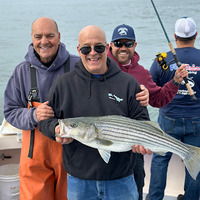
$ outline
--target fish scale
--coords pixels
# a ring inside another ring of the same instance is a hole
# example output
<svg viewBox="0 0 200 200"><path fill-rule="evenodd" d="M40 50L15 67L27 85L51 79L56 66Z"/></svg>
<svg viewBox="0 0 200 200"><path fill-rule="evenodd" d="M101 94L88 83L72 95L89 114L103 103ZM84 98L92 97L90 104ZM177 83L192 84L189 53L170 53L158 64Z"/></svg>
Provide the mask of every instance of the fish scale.
<svg viewBox="0 0 200 200"><path fill-rule="evenodd" d="M106 132L113 132L113 129L115 134L117 133L121 134L123 130L123 135L130 131L128 130L130 129L135 131L130 135L131 139L135 134L140 133L140 134L137 135L137 137L144 138L148 135L148 136L152 136L152 142L156 142L153 140L157 139L158 141L159 137L161 140L163 139L163 135L157 134L154 133L151 128L153 126L147 126L145 123L145 121L138 121L134 120L136 122L133 127L133 120L130 121L128 120L126 121L120 120L116 122L117 121L111 120L113 121L104 121L99 128L104 128L106 127L110 129L108 129L102 130L102 136L106 136L108 133ZM182 143L177 144L177 140L175 143L172 137L167 137L168 136L166 133L166 136L169 140L170 138L169 142L167 139L166 142L170 145L174 145L169 147L172 148L174 147L174 150L178 150L183 151L183 149L186 155L188 152L188 148L183 145L182 147ZM159 129L160 133L165 134L161 129L154 128L154 130L158 131ZM138 122L143 123L144 127L140 126L142 125L137 124ZM123 122L124 123L119 125L119 122ZM130 126L129 129L128 129L125 127ZM111 128L111 122L113 126ZM161 142L161 146L162 144L162 140ZM124 129L121 128L124 127ZM145 130L144 128L145 126ZM126 136L128 136L127 134ZM142 135L141 133L142 132ZM181 146L181 149L180 147Z"/></svg>
<svg viewBox="0 0 200 200"><path fill-rule="evenodd" d="M129 142L130 144L130 140L135 144L140 144L140 143L144 145L144 139L147 139L147 135L153 137L149 138L148 136L148 143L150 150L155 144L155 138L157 141L157 147L162 147L163 145L163 136L158 134L155 134L152 130L151 126L147 126L144 121L140 121L140 123L143 123L143 127L138 123L139 121L134 120L136 122L133 127L133 120L130 121L129 120L125 121L121 120L117 121L112 120L110 121L104 121L99 128L102 129L102 137L106 139L112 140L114 139L117 141ZM183 158L188 159L193 152L195 151L185 146L180 142L177 145L177 141L174 141L174 138L170 137L157 128L153 128L153 130L160 131L160 133L165 134L168 139L171 139L165 141L165 145L168 144L167 149L170 151L178 152L176 154ZM132 131L131 133L133 134L128 134L126 133L130 131L128 130L134 130L134 135ZM133 139L133 135L134 136L138 139L137 140ZM115 136L111 135L112 131ZM123 123L122 124L121 123L119 127L119 122ZM129 128L128 129L125 127L129 126ZM161 154L164 155L164 153ZM116 137L117 134L117 139ZM161 152L156 152L159 153Z"/></svg>
<svg viewBox="0 0 200 200"><path fill-rule="evenodd" d="M153 145L154 145L156 139L157 141L157 145L163 146L163 136L159 135L157 135L153 132L147 132L147 129L141 130L139 126L138 127L136 126L129 127L129 129L126 128L127 124L119 125L121 126L118 125L119 123L115 121L112 121L112 123L110 122L104 122L100 125L95 125L98 127L99 131L102 135L103 138L112 140L113 139L120 141L127 142L131 143L130 142L130 140L136 144L136 142L143 142L143 139L146 139L148 142L148 144ZM185 147L181 142L177 144L177 140L176 142L174 142L174 138L166 137L171 140L169 140L164 141L167 142L164 144L168 144L169 149L173 149L172 148L178 152L182 153L185 158L188 154L189 148ZM130 134L126 134L130 131L128 130L135 130L130 132L132 133ZM133 137L134 135L137 140ZM147 140L147 135L149 136ZM117 139L116 137L117 134ZM142 135L141 133L142 131Z"/></svg>

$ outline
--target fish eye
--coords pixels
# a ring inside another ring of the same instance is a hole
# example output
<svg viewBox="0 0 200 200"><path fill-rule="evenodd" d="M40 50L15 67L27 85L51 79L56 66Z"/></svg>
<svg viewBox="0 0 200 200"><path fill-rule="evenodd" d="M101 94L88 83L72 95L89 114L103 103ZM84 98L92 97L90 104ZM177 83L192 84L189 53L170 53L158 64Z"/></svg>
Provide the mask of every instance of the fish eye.
<svg viewBox="0 0 200 200"><path fill-rule="evenodd" d="M70 125L72 128L76 128L78 126L77 123L73 123Z"/></svg>

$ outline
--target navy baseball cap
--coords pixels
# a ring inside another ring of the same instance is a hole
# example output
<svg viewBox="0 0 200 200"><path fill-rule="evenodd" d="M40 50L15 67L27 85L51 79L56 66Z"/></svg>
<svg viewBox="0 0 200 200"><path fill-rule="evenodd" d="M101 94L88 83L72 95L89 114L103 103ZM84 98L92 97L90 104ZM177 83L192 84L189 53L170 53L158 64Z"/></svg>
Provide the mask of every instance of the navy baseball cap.
<svg viewBox="0 0 200 200"><path fill-rule="evenodd" d="M114 29L113 33L111 42L112 40L112 42L120 39L126 39L135 40L135 34L133 28L127 25L123 24L118 26Z"/></svg>

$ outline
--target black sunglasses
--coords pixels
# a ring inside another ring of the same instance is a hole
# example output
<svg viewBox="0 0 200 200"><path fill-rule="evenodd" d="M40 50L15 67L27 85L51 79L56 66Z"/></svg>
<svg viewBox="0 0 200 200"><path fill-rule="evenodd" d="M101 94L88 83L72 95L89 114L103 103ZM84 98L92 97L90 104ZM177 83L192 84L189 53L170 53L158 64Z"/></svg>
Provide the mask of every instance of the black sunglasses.
<svg viewBox="0 0 200 200"><path fill-rule="evenodd" d="M130 48L134 46L135 41L128 41L124 42L120 41L114 41L114 46L118 48L124 47L123 46L123 44L126 48Z"/></svg>
<svg viewBox="0 0 200 200"><path fill-rule="evenodd" d="M81 53L85 55L89 54L91 52L92 48L91 46L84 46L80 48ZM106 46L102 45L95 45L94 47L94 51L96 51L98 53L103 53L105 50Z"/></svg>

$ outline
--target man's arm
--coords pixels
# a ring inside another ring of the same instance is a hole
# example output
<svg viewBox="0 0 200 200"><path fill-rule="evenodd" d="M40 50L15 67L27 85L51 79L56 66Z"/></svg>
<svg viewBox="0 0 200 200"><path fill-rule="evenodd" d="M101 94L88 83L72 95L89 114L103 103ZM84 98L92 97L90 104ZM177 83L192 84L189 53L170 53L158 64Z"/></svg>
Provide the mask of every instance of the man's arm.
<svg viewBox="0 0 200 200"><path fill-rule="evenodd" d="M11 77L8 82L4 94L4 115L6 120L12 125L20 129L25 130L29 130L33 129L38 125L38 121L46 119L54 116L54 113L51 107L48 106L48 102L46 102L40 105L36 108L36 107L28 109L27 107L28 105L28 91L26 91L26 87L24 85L26 81L31 81L27 78L29 77L23 77L27 75L25 74L31 74L28 72L19 72L20 70L21 69L17 68L16 69ZM20 78L19 74L23 74L22 78L21 76Z"/></svg>
<svg viewBox="0 0 200 200"><path fill-rule="evenodd" d="M167 83L162 86L164 87L160 87L159 78L160 77L155 68L154 70L154 77L149 76L149 78L146 86L149 91L150 94L149 99L149 103L152 107L156 107L160 108L165 106L169 103L170 103L177 93L179 88L180 87L176 85L169 79ZM175 82L180 83L183 81L183 77L186 77L188 74L184 64L180 66L176 71L174 78ZM157 77L157 79L155 78ZM155 80L156 79L156 82Z"/></svg>
<svg viewBox="0 0 200 200"><path fill-rule="evenodd" d="M24 83L29 80L29 81L31 80L26 77L26 74L29 74L23 71L22 73L20 70L21 68L16 67L15 71L14 72L8 82L4 93L4 115L6 120L12 125L17 128L24 130L29 130L34 129L37 125L37 121L35 115L35 110L36 108L29 109L27 108L28 104L28 91L26 91ZM21 66L25 68L25 65ZM26 84L28 85L28 81Z"/></svg>

